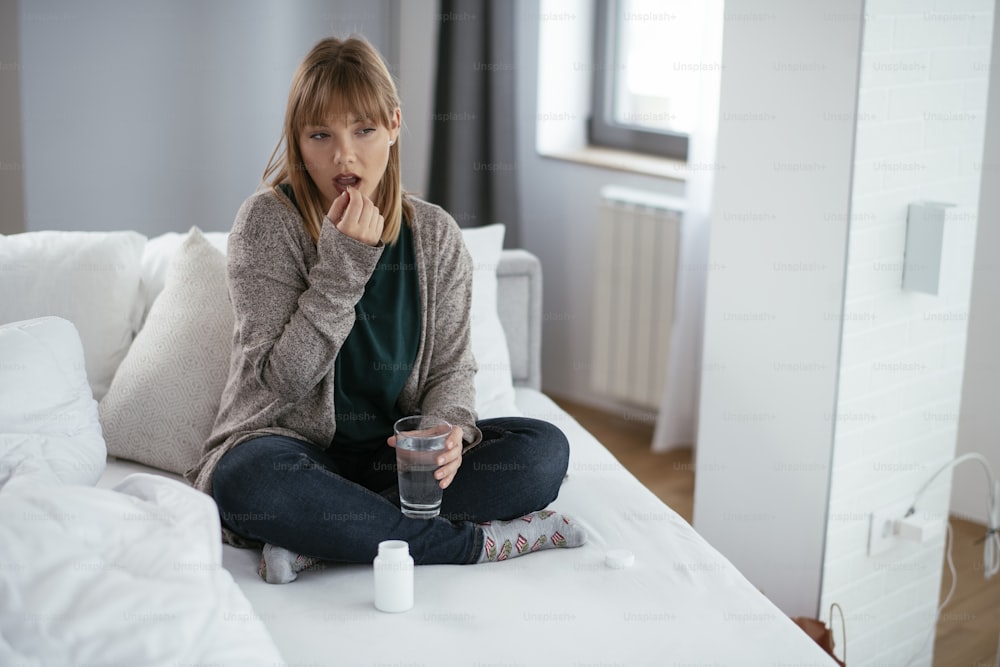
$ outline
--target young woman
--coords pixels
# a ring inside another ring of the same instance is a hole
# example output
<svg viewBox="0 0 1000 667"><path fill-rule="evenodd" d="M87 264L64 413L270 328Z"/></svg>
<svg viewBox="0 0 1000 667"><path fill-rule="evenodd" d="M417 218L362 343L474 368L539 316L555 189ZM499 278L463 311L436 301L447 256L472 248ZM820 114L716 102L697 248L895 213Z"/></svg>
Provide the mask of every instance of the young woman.
<svg viewBox="0 0 1000 667"><path fill-rule="evenodd" d="M228 281L236 317L230 371L217 420L199 464L187 474L194 484L217 500L227 541L242 546L263 546L261 573L269 583L286 583L314 560L372 563L380 540L405 539L416 563L472 563L503 559L546 548L580 546L587 532L564 516L541 509L555 499L568 464L568 442L559 429L543 421L512 417L478 421L474 407L475 364L470 345L471 261L456 222L441 208L402 193L400 178L400 104L393 80L379 54L363 38L321 40L307 55L292 80L282 138L264 174L265 185L239 209L229 241ZM429 520L404 517L399 510L392 426L397 419L412 414L436 415L454 425L435 473L443 492L441 516Z"/></svg>

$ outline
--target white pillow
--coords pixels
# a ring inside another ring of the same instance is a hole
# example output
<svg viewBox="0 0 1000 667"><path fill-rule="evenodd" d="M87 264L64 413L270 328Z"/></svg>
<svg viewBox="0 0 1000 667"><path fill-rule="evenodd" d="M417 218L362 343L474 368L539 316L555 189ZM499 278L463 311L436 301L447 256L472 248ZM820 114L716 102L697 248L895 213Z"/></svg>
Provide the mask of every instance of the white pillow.
<svg viewBox="0 0 1000 667"><path fill-rule="evenodd" d="M106 454L94 399L84 369L84 352L77 330L71 322L57 317L45 317L0 326L0 487L13 476L37 474L69 484L94 485L104 470Z"/></svg>
<svg viewBox="0 0 1000 667"><path fill-rule="evenodd" d="M502 250L505 228L503 224L494 224L488 226L462 229L462 234L473 262L473 295L471 311L471 332L473 353L478 365L475 381L476 393L476 409L480 419L504 416L518 416L523 413L516 407L508 344L498 313L497 304L497 270Z"/></svg>
<svg viewBox="0 0 1000 667"><path fill-rule="evenodd" d="M188 236L189 233L169 232L149 239L143 249L141 260L141 286L144 305L143 322L148 315L154 301L164 287L168 268L172 259ZM202 232L204 237L223 254L227 253L228 232Z"/></svg>
<svg viewBox="0 0 1000 667"><path fill-rule="evenodd" d="M99 400L106 392L117 367L125 355L139 327L142 311L140 298L140 263L145 237L135 232L86 232L40 231L0 237L0 324L50 315L62 317L74 323L83 344L87 375L95 399Z"/></svg>
<svg viewBox="0 0 1000 667"><path fill-rule="evenodd" d="M192 228L171 261L163 290L153 304L143 327L118 370L107 396L100 402L100 415L109 454L179 474L196 465L213 425L227 378L234 319L227 288L225 256L196 228Z"/></svg>

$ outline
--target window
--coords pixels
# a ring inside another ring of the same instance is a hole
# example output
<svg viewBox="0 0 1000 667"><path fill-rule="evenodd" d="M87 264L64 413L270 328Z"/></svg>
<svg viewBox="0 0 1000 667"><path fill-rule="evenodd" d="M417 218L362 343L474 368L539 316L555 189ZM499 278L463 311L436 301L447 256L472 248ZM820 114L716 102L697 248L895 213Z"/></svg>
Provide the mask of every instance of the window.
<svg viewBox="0 0 1000 667"><path fill-rule="evenodd" d="M595 27L595 65L593 69L593 109L589 127L589 140L591 144L682 159L687 159L689 134L695 128L700 81L699 72L714 64L700 62L706 19L704 2L688 0L598 0L596 4Z"/></svg>

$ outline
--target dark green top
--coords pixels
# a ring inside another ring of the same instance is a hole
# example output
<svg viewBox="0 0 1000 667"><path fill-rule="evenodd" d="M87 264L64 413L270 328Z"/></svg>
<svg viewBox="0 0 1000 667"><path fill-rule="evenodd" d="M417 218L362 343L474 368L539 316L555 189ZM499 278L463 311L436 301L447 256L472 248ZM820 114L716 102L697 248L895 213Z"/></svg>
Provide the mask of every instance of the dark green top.
<svg viewBox="0 0 1000 667"><path fill-rule="evenodd" d="M405 416L396 403L414 364L421 334L420 297L412 234L404 219L397 242L385 247L364 289L364 293L355 307L355 322L334 361L334 397L336 430L333 443L337 449L369 450L385 444L385 439L392 434L394 422ZM292 188L282 183L281 190L295 203Z"/></svg>
<svg viewBox="0 0 1000 667"><path fill-rule="evenodd" d="M392 434L395 421L405 416L396 402L412 369L420 338L420 296L411 231L405 221L396 242L385 247L355 309L355 323L335 359L334 372L336 418L335 448L370 449L384 445L386 438Z"/></svg>

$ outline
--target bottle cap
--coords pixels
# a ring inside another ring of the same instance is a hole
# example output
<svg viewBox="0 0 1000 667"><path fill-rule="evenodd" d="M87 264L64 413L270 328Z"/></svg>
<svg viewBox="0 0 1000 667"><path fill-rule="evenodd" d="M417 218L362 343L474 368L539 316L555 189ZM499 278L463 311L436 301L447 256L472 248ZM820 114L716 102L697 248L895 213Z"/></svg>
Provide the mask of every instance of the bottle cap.
<svg viewBox="0 0 1000 667"><path fill-rule="evenodd" d="M378 556L392 560L405 559L409 557L408 542L400 540L387 540L379 543L378 548Z"/></svg>
<svg viewBox="0 0 1000 667"><path fill-rule="evenodd" d="M605 564L608 568L615 569L624 569L632 566L635 561L634 554L630 551L626 549L613 549L606 552L605 560Z"/></svg>

